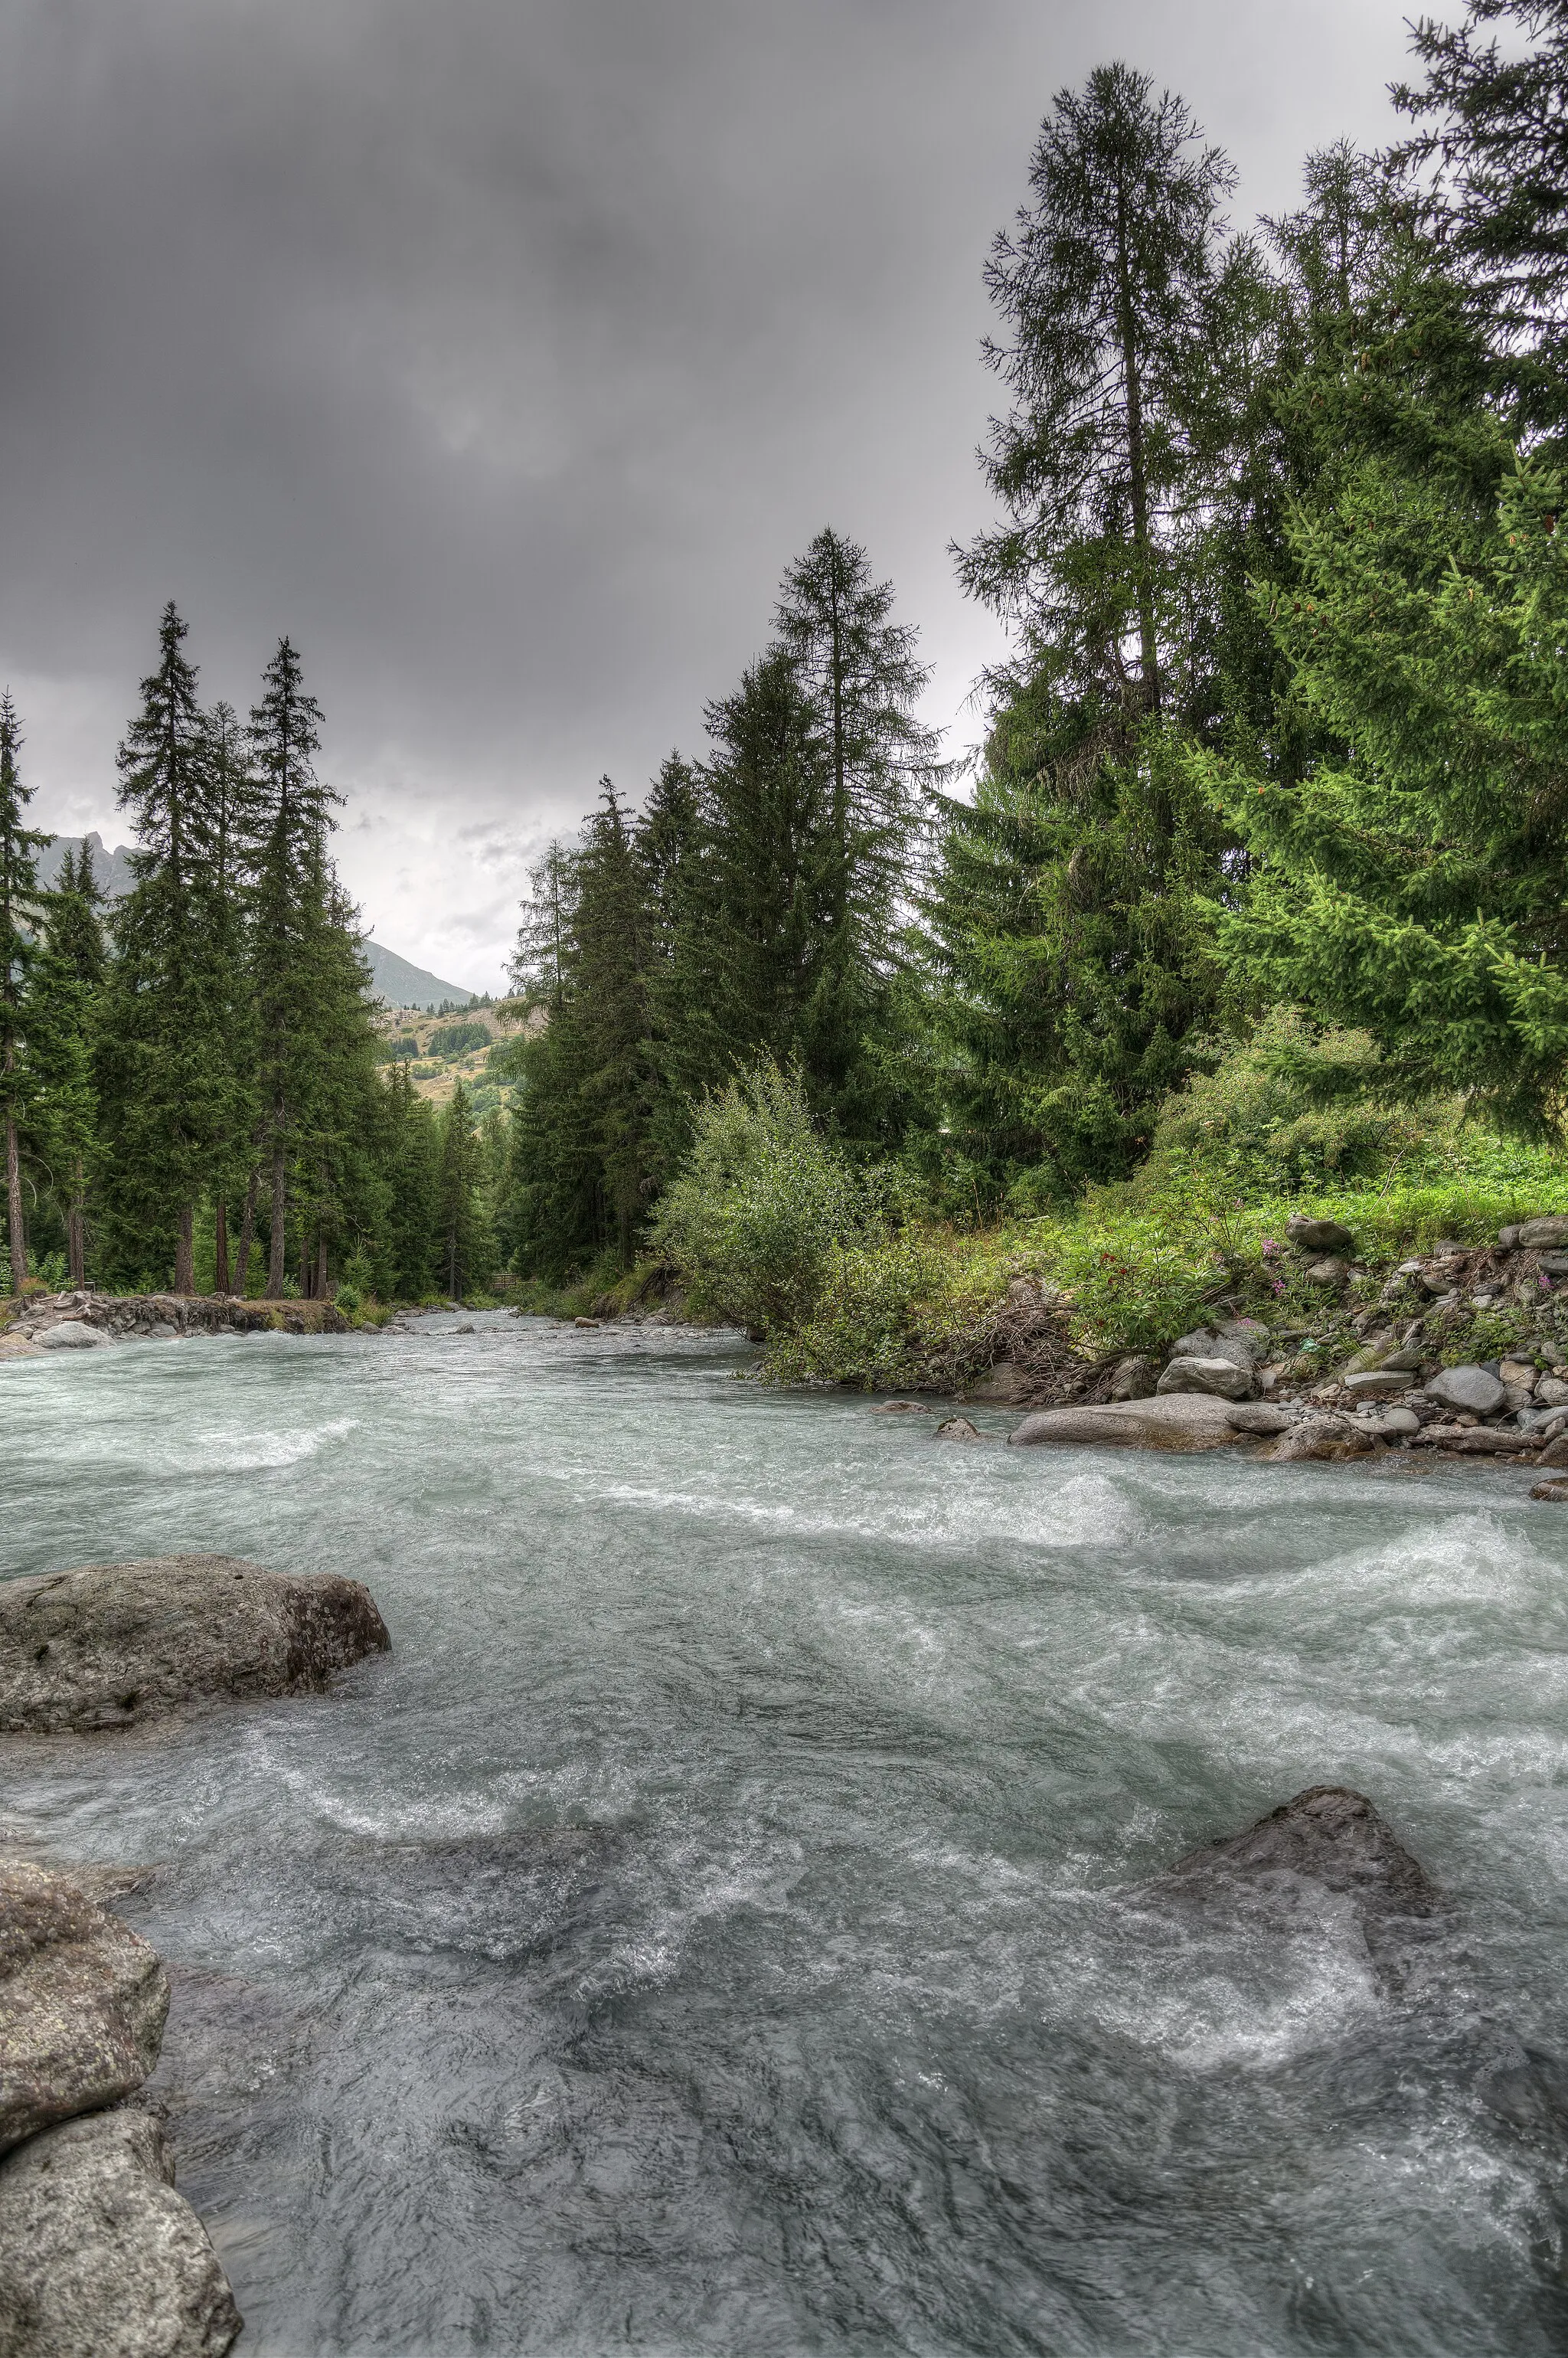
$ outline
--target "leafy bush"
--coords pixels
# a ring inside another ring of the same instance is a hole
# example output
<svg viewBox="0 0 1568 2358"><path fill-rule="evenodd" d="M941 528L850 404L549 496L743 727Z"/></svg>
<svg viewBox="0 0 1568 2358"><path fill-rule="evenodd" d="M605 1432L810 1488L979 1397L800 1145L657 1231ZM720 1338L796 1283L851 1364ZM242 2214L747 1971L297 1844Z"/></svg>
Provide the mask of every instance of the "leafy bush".
<svg viewBox="0 0 1568 2358"><path fill-rule="evenodd" d="M809 1319L839 1253L884 1231L896 1185L889 1174L858 1172L816 1131L798 1076L764 1063L705 1101L697 1112L692 1146L661 1205L650 1239L687 1284L692 1308L761 1335L798 1328Z"/></svg>
<svg viewBox="0 0 1568 2358"><path fill-rule="evenodd" d="M810 1314L790 1333L771 1336L762 1369L769 1381L850 1383L864 1389L959 1390L991 1364L997 1315L1007 1278L979 1242L909 1227L836 1251Z"/></svg>

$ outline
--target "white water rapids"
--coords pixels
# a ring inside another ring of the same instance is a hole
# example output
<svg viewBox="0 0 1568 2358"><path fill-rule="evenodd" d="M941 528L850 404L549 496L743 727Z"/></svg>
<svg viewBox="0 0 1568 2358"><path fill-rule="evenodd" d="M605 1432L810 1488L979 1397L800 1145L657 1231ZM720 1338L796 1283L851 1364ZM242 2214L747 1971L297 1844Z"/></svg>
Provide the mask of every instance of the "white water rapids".
<svg viewBox="0 0 1568 2358"><path fill-rule="evenodd" d="M171 1963L175 2001L158 2084L172 2112L182 2188L208 2223L248 2321L241 2358L488 2353L660 2358L1292 2358L1309 2353L1535 2358L1568 2345L1567 2201L1568 1518L1496 1469L1357 1468L934 1444L931 1416L881 1418L857 1397L772 1395L737 1380L734 1338L440 1317L408 1337L212 1339L56 1356L0 1369L0 1572L208 1548L368 1582L395 1640L328 1696L250 1705L124 1736L5 1745L4 1829L61 1856L157 1866L124 1909ZM1351 1913L1325 1895L1284 1929L1163 1915L1128 1887L1314 1782L1363 1789L1445 1890L1453 1912L1410 1974L1379 1977Z"/></svg>

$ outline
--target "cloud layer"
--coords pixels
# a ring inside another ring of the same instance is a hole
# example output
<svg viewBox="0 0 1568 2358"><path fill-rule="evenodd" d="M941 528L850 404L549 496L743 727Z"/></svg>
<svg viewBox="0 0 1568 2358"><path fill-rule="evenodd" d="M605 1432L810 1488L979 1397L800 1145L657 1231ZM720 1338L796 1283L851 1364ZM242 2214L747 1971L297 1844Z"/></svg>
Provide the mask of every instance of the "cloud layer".
<svg viewBox="0 0 1568 2358"><path fill-rule="evenodd" d="M528 857L590 803L601 770L635 795L671 742L697 746L705 698L723 691L764 636L778 573L825 521L866 540L936 665L932 715L971 734L966 691L996 644L989 623L957 596L945 548L985 514L973 458L992 388L978 363L984 248L1022 196L1031 137L1054 88L1119 53L1180 88L1243 168L1239 211L1290 203L1304 149L1336 135L1386 136L1384 84L1403 59L1405 0L11 0L0 12L0 264L7 360L0 377L0 664L24 709L38 823L115 834L113 754L167 596L181 603L207 689L243 707L278 633L294 635L328 713L330 771L348 794L341 864L380 936L408 956L480 985L497 981Z"/></svg>

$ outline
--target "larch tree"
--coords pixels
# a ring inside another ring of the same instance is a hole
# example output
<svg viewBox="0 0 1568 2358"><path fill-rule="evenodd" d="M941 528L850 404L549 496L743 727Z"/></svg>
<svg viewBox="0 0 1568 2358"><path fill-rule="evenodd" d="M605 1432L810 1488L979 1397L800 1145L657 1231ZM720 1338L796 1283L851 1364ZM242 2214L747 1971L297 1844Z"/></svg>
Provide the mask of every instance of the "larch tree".
<svg viewBox="0 0 1568 2358"><path fill-rule="evenodd" d="M36 953L30 924L36 919L38 896L36 855L49 838L22 823L31 791L22 784L17 758L22 736L9 689L0 696L0 1116L5 1130L7 1235L12 1288L18 1292L28 1274L21 1149L27 1098L27 1020L23 1006L28 973Z"/></svg>

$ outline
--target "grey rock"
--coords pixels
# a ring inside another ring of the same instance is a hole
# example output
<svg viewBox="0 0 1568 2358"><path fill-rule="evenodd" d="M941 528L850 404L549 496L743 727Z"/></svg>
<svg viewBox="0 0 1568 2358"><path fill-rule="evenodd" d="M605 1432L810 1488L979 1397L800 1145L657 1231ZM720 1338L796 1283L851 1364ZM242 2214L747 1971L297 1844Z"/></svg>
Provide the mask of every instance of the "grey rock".
<svg viewBox="0 0 1568 2358"><path fill-rule="evenodd" d="M1157 1391L1161 1394L1177 1392L1211 1394L1232 1401L1249 1399L1257 1388L1250 1361L1242 1367L1232 1358L1217 1357L1173 1358L1158 1379Z"/></svg>
<svg viewBox="0 0 1568 2358"><path fill-rule="evenodd" d="M1348 1374L1343 1379L1345 1389L1357 1400L1396 1399L1408 1388L1408 1371L1386 1368Z"/></svg>
<svg viewBox="0 0 1568 2358"><path fill-rule="evenodd" d="M1153 1396L1157 1390L1159 1372L1153 1360L1145 1356L1131 1356L1120 1361L1114 1372L1109 1396L1112 1402L1143 1399Z"/></svg>
<svg viewBox="0 0 1568 2358"><path fill-rule="evenodd" d="M323 1690L335 1671L391 1644L384 1621L362 1585L333 1574L286 1574L226 1556L183 1555L86 1566L50 1575L0 1583L0 1732L86 1730L128 1726L207 1697L243 1698Z"/></svg>
<svg viewBox="0 0 1568 2358"><path fill-rule="evenodd" d="M1423 1443L1454 1454L1485 1455L1523 1452L1532 1447L1534 1437L1513 1428L1430 1424L1422 1427Z"/></svg>
<svg viewBox="0 0 1568 2358"><path fill-rule="evenodd" d="M945 1441L969 1444L980 1443L987 1438L969 1420L961 1416L946 1419L936 1429L935 1438Z"/></svg>
<svg viewBox="0 0 1568 2358"><path fill-rule="evenodd" d="M1536 1383L1534 1397L1537 1402L1542 1405L1554 1407L1568 1404L1568 1383L1553 1373L1539 1377Z"/></svg>
<svg viewBox="0 0 1568 2358"><path fill-rule="evenodd" d="M156 2065L169 2000L168 1977L154 1949L68 1878L27 1860L0 1857L0 2152L63 2118L117 2101L138 2087Z"/></svg>
<svg viewBox="0 0 1568 2358"><path fill-rule="evenodd" d="M1231 1424L1232 1404L1212 1395L1175 1393L1119 1404L1063 1408L1039 1412L1022 1420L1007 1436L1011 1445L1081 1444L1142 1448L1172 1454L1196 1454L1236 1444L1237 1434Z"/></svg>
<svg viewBox="0 0 1568 2358"><path fill-rule="evenodd" d="M1308 1282L1325 1289L1341 1287L1347 1282L1350 1275L1348 1264L1341 1258L1328 1257L1314 1261L1303 1272Z"/></svg>
<svg viewBox="0 0 1568 2358"><path fill-rule="evenodd" d="M1384 1930L1396 1920L1429 1919L1442 1905L1442 1894L1417 1860L1406 1850L1367 1798L1352 1789L1326 1786L1308 1789L1238 1835L1186 1855L1151 1887L1167 1893L1183 1891L1207 1898L1237 1895L1249 1890L1288 1899L1290 1884L1308 1881L1350 1898L1366 1931Z"/></svg>
<svg viewBox="0 0 1568 2358"><path fill-rule="evenodd" d="M39 1347L48 1350L63 1350L92 1348L110 1345L111 1336L83 1320L67 1319L38 1331L34 1337Z"/></svg>
<svg viewBox="0 0 1568 2358"><path fill-rule="evenodd" d="M1424 1387L1430 1396L1450 1409L1465 1411L1483 1417L1495 1414L1505 1406L1505 1388L1499 1379L1476 1365L1445 1368Z"/></svg>
<svg viewBox="0 0 1568 2358"><path fill-rule="evenodd" d="M1519 1249L1530 1250L1559 1250L1568 1247L1568 1216L1541 1216L1519 1224L1517 1243Z"/></svg>
<svg viewBox="0 0 1568 2358"><path fill-rule="evenodd" d="M161 2124L152 2114L133 2108L101 2113L45 2131L0 2163L0 2348L7 2358L224 2358L243 2326L222 2268L197 2214L174 2189L172 2164Z"/></svg>
<svg viewBox="0 0 1568 2358"><path fill-rule="evenodd" d="M1559 1280L1568 1276L1568 1253L1545 1252L1541 1255L1540 1265L1541 1272L1551 1278Z"/></svg>
<svg viewBox="0 0 1568 2358"><path fill-rule="evenodd" d="M1369 1453L1380 1445L1378 1434L1370 1427L1370 1421L1358 1420L1330 1410L1315 1410L1295 1423L1269 1445L1264 1453L1271 1462L1283 1463L1309 1460L1337 1462Z"/></svg>
<svg viewBox="0 0 1568 2358"><path fill-rule="evenodd" d="M1379 1437L1390 1440L1411 1437L1420 1432L1422 1421L1416 1412L1403 1404L1377 1408L1367 1419Z"/></svg>
<svg viewBox="0 0 1568 2358"><path fill-rule="evenodd" d="M870 1412L886 1415L899 1415L921 1412L921 1404L914 1401L895 1400L875 1404Z"/></svg>
<svg viewBox="0 0 1568 2358"><path fill-rule="evenodd" d="M1168 1357L1172 1359L1182 1357L1207 1357L1216 1356L1217 1336L1207 1328L1195 1330L1180 1337L1172 1345Z"/></svg>
<svg viewBox="0 0 1568 2358"><path fill-rule="evenodd" d="M178 1329L167 1321L158 1320L138 1325L135 1331L142 1338L158 1340L178 1339Z"/></svg>
<svg viewBox="0 0 1568 2358"><path fill-rule="evenodd" d="M1519 1242L1519 1226L1515 1224L1505 1227L1499 1230L1497 1240L1498 1249L1507 1251L1515 1249Z"/></svg>
<svg viewBox="0 0 1568 2358"><path fill-rule="evenodd" d="M1233 1430L1241 1433L1272 1436L1289 1430L1295 1421L1283 1408L1262 1402L1241 1402L1230 1404L1227 1409L1227 1421Z"/></svg>
<svg viewBox="0 0 1568 2358"><path fill-rule="evenodd" d="M1330 1219L1316 1219L1302 1215L1292 1215L1286 1224L1287 1240L1300 1251L1314 1254L1336 1254L1346 1252L1352 1248L1354 1239L1351 1232L1342 1225Z"/></svg>

